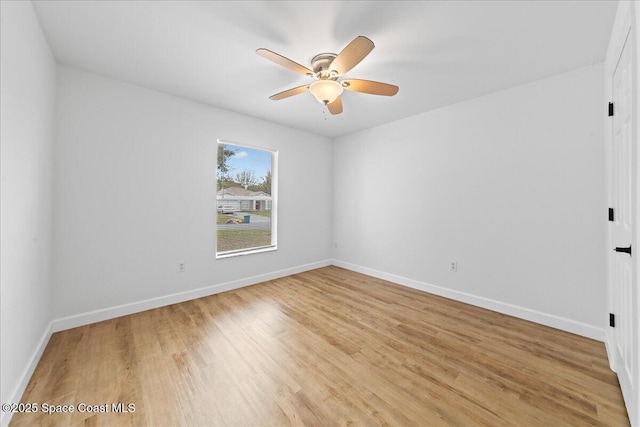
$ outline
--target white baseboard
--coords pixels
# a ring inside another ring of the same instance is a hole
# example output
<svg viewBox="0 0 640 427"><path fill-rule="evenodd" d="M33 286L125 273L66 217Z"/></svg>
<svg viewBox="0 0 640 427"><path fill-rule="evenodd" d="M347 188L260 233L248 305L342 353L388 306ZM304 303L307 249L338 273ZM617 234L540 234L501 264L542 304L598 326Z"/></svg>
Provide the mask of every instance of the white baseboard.
<svg viewBox="0 0 640 427"><path fill-rule="evenodd" d="M331 265L331 260L326 260L281 270L201 288L140 301L65 317L57 319L52 322L52 331L56 332L90 324L169 305L199 298L231 290L240 288L302 272Z"/></svg>
<svg viewBox="0 0 640 427"><path fill-rule="evenodd" d="M604 329L551 314L454 290L381 271L337 260L326 260L318 262L290 268L202 288L93 311L57 319L52 322L51 333L152 309L203 297L314 269L332 265L348 269L419 290L530 321L607 343Z"/></svg>
<svg viewBox="0 0 640 427"><path fill-rule="evenodd" d="M538 311L454 290L373 269L337 260L332 260L333 265L412 288L447 298L526 320L596 340L605 342L605 334L604 329L551 314Z"/></svg>
<svg viewBox="0 0 640 427"><path fill-rule="evenodd" d="M27 365L26 365L18 383L10 396L9 402L1 402L4 403L19 403L34 372L47 345L52 334L52 322L50 322L45 329ZM0 422L1 427L8 427L14 413L2 411Z"/></svg>
<svg viewBox="0 0 640 427"><path fill-rule="evenodd" d="M614 338L612 332L605 332L605 337L604 342L610 369L614 372L617 372L616 360L614 356Z"/></svg>

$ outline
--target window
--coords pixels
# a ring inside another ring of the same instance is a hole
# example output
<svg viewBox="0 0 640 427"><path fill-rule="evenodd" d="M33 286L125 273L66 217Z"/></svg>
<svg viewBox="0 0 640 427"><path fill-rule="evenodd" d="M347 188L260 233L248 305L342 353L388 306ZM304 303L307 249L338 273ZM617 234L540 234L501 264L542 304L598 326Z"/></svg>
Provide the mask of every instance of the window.
<svg viewBox="0 0 640 427"><path fill-rule="evenodd" d="M217 171L216 194L217 218L217 247L216 254L218 258L266 251L276 249L276 204L277 151L254 147L218 140L217 149Z"/></svg>

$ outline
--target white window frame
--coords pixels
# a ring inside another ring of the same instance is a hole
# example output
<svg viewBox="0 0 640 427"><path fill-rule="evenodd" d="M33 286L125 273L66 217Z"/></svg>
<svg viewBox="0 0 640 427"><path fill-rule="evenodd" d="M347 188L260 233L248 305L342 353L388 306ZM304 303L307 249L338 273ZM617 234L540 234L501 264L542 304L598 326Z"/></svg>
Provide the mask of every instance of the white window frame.
<svg viewBox="0 0 640 427"><path fill-rule="evenodd" d="M263 151L271 152L271 195L272 199L271 208L271 244L266 246L228 251L218 252L218 229L216 220L215 245L216 259L221 259L267 252L277 251L277 237L278 177L278 150L261 146L240 143L224 139L217 139L216 148L216 177L214 189L216 219L217 217L217 208L218 204L217 197L218 178L217 173L217 149L220 144L246 148Z"/></svg>

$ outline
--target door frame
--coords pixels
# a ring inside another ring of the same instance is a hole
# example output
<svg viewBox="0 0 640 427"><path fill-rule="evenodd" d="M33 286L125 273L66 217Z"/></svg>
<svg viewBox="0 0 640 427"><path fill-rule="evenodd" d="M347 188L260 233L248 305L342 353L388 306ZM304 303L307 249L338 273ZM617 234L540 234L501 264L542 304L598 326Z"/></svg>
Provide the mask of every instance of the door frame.
<svg viewBox="0 0 640 427"><path fill-rule="evenodd" d="M640 87L640 63L638 53L640 38L638 27L640 20L640 6L634 2L624 0L619 2L605 61L605 98L603 104L603 113L608 109L607 103L612 100L612 77L615 70L627 36L633 37L633 49L631 53L634 70L633 80L634 92L632 101L634 118L634 136L636 140L633 156L632 166L635 170L636 188L640 190L640 149L638 141L640 118L638 106ZM605 247L605 254L607 270L607 311L604 315L605 331L605 342L611 369L617 372L616 360L614 356L615 346L613 330L609 325L609 313L613 312L612 262L614 253L612 249L612 227L608 224L607 229ZM640 197L634 193L632 203L635 209L634 224L632 232L632 245L634 252L632 280L636 290L636 308L640 308L640 290L639 286L640 258ZM612 204L612 138L613 122L605 112L605 139L606 205L603 211L603 218ZM636 359L631 362L635 367L633 381L636 396L630 398L637 402L640 397L640 350L639 337L633 343ZM632 402L626 402L629 417L632 426L640 426L640 405ZM636 311L633 315L636 331L640 331L640 314Z"/></svg>

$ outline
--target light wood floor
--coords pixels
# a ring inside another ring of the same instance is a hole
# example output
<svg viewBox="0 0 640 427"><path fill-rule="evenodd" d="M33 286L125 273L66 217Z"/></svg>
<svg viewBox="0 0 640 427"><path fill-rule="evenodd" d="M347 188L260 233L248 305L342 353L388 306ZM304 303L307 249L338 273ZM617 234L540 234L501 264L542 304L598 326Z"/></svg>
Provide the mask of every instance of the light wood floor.
<svg viewBox="0 0 640 427"><path fill-rule="evenodd" d="M12 425L233 425L238 426L347 425L576 426L602 425L622 426L629 425L615 374L609 370L603 343L434 296L332 266L229 292L53 334L21 402L79 405L88 404L135 403L135 413L14 414Z"/></svg>

